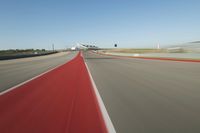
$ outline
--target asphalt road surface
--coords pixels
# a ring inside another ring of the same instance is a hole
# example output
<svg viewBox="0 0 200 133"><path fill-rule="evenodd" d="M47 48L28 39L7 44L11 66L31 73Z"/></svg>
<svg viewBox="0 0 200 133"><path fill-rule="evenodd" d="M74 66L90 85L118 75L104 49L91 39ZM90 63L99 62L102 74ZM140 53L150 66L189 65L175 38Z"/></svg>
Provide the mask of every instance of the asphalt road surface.
<svg viewBox="0 0 200 133"><path fill-rule="evenodd" d="M63 64L73 58L77 53L77 52L68 53L64 52L63 52L55 54L42 56L27 58L16 59L12 60L8 60L0 61L0 92L1 92L7 89L32 78L44 72L62 64Z"/></svg>
<svg viewBox="0 0 200 133"><path fill-rule="evenodd" d="M104 56L91 53L84 53L85 60L88 65L94 80L115 128L118 133L200 133L200 63L193 63L170 61L152 60L125 58L116 58L108 56Z"/></svg>

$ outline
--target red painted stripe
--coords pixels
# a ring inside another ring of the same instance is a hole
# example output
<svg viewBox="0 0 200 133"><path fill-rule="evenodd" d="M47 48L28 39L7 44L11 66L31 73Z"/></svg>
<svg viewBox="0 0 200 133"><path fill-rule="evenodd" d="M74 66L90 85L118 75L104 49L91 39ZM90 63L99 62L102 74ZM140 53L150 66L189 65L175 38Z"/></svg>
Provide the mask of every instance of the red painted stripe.
<svg viewBox="0 0 200 133"><path fill-rule="evenodd" d="M98 103L86 68L83 59L79 53L77 57L62 66L39 77L11 91L0 96L0 132L5 133L106 133L107 131L102 115L100 111Z"/></svg>

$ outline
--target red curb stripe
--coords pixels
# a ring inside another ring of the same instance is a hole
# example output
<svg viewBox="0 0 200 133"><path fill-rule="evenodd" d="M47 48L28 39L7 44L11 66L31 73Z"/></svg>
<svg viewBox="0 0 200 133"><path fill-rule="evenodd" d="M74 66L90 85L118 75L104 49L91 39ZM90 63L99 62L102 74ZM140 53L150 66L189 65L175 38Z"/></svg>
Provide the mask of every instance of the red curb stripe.
<svg viewBox="0 0 200 133"><path fill-rule="evenodd" d="M106 127L101 114L97 100L95 95L84 63L82 58L79 53L77 57L65 64L19 87L0 96L0 132L5 133L106 133L107 131Z"/></svg>

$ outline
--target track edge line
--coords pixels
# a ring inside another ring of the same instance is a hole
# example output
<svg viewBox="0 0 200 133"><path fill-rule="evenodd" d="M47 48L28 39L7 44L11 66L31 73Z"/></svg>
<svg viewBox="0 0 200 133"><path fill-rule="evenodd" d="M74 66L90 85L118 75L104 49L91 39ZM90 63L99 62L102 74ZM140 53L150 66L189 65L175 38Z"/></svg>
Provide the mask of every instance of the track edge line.
<svg viewBox="0 0 200 133"><path fill-rule="evenodd" d="M99 104L100 110L102 114L106 127L108 131L108 133L116 133L116 131L110 118L107 111L105 106L101 97L94 81L88 67L87 63L84 61L86 67L90 78L90 80L92 84L92 86L94 90L97 100Z"/></svg>
<svg viewBox="0 0 200 133"><path fill-rule="evenodd" d="M52 68L38 75L33 77L18 84L5 90L5 91L0 92L0 96L5 94L15 89L16 89L21 86L33 80L46 74L47 73L56 69L69 62L73 60L76 56L74 57L68 61L59 65Z"/></svg>

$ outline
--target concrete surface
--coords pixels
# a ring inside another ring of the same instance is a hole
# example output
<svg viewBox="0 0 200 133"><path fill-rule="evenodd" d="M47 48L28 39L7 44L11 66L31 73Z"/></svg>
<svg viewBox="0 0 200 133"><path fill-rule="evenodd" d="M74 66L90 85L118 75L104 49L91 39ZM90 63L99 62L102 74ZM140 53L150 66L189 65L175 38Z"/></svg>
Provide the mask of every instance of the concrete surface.
<svg viewBox="0 0 200 133"><path fill-rule="evenodd" d="M108 56L99 55L92 53L84 53L86 63L87 63L102 98L115 128L118 133L200 133L200 103L199 105L200 97L200 63L194 63L170 61L150 60L126 58L116 58Z"/></svg>
<svg viewBox="0 0 200 133"><path fill-rule="evenodd" d="M112 55L127 56L134 56L149 57L158 57L169 58L188 59L193 59L197 60L198 59L199 61L200 57L200 53L147 53L143 54L131 53L105 53L108 54Z"/></svg>

